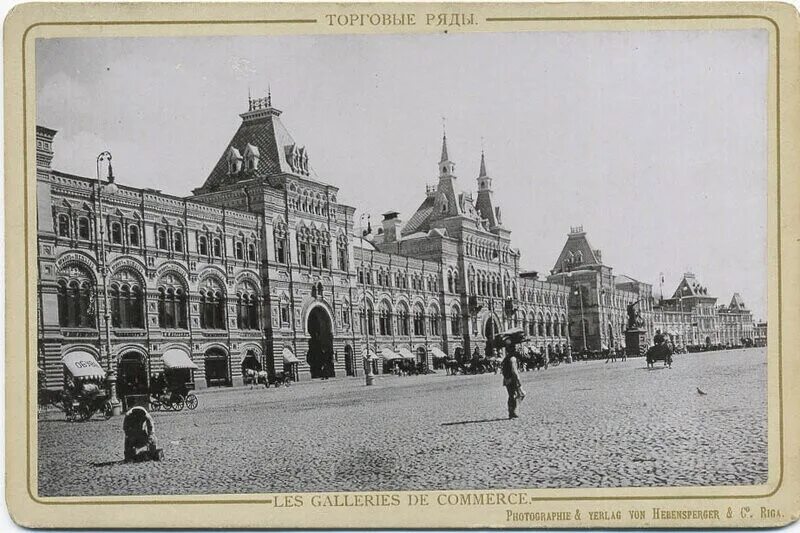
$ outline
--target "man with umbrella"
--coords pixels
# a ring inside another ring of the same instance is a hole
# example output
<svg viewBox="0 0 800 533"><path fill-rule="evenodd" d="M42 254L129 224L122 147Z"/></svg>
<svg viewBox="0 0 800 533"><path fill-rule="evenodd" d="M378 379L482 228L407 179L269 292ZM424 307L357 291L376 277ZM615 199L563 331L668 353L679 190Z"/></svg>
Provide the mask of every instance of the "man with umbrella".
<svg viewBox="0 0 800 533"><path fill-rule="evenodd" d="M505 348L505 356L501 364L503 379L503 384L506 388L508 394L508 398L507 402L509 419L519 418L517 412L518 403L524 399L525 394L522 388L518 366L518 358L516 346L525 341L525 335L523 330L516 328L499 333L495 338L495 346L499 348Z"/></svg>

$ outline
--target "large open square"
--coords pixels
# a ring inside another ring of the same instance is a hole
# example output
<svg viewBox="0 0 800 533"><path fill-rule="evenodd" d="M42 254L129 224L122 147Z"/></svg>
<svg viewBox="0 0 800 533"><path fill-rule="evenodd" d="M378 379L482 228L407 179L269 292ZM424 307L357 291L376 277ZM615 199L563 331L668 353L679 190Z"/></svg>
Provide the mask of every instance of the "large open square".
<svg viewBox="0 0 800 533"><path fill-rule="evenodd" d="M200 405L195 412L154 413L156 432L166 454L163 462L122 464L122 418L73 423L51 416L39 422L39 494L47 496L241 493L274 492L510 488L751 485L767 481L767 369L765 348L677 355L672 368L647 369L642 357L621 362L579 362L521 374L528 394L518 420L507 420L501 375L449 376L442 373L411 377L382 376L368 389L362 379L344 378L277 388L239 388L199 392Z"/></svg>

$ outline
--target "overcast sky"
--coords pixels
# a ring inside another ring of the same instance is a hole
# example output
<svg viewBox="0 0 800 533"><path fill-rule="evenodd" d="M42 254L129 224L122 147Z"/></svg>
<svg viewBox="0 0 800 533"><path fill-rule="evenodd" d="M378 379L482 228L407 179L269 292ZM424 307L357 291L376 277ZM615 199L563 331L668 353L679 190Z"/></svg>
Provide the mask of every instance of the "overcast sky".
<svg viewBox="0 0 800 533"><path fill-rule="evenodd" d="M552 268L571 226L583 225L593 246L602 250L604 262L619 272L653 284L658 295L660 272L665 274L664 294L672 293L683 272L690 269L723 304L738 290L757 318L766 316L766 93L768 42L765 30L696 32L559 32L409 36L251 37L62 39L37 41L38 123L58 130L54 168L92 177L98 152L110 149L118 182L184 196L203 183L240 123L239 113L246 111L248 88L258 97L271 85L274 105L297 142L308 147L310 162L322 179L340 188L340 200L372 214L374 224L387 209L399 210L406 221L424 198L426 184L435 184L441 145L442 117L446 117L449 150L462 190L475 190L482 142L496 198L526 268L547 272Z"/></svg>

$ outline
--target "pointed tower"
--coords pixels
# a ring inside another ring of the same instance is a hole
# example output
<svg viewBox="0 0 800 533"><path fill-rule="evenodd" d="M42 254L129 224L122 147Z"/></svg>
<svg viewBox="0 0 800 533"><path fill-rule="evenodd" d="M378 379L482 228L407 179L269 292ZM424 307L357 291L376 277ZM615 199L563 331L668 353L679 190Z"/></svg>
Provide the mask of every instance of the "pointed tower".
<svg viewBox="0 0 800 533"><path fill-rule="evenodd" d="M439 163L440 173L440 178L455 178L454 172L455 170L455 163L449 160L447 145L446 133L443 133L442 146L441 159Z"/></svg>
<svg viewBox="0 0 800 533"><path fill-rule="evenodd" d="M479 175L477 179L478 185L478 191L476 203L476 208L482 218L487 221L487 228L491 230L502 225L499 207L495 207L493 201L492 178L488 176L486 169L485 155L482 149L481 154L481 161Z"/></svg>

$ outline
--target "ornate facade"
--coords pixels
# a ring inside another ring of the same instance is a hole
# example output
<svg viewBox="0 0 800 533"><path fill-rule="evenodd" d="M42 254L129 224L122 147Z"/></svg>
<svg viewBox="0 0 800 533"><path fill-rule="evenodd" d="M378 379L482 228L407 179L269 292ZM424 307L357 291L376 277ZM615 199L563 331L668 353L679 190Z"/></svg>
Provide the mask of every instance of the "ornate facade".
<svg viewBox="0 0 800 533"><path fill-rule="evenodd" d="M51 168L55 130L37 126L37 176L39 279L39 364L49 388L63 385L62 357L72 351L89 352L105 368L118 374L120 395L145 386L163 368L162 354L179 349L199 367L190 376L197 387L240 384L246 359L271 372L291 371L297 379L364 373L363 357L401 351L429 367L437 355L464 357L476 349L485 350L487 339L499 330L515 325L526 328L540 345L562 350L568 345L566 288L520 275L519 252L510 246L510 232L502 226L499 209L492 202L491 182L482 158L477 197L459 192L454 163L448 159L445 138L437 186L428 188L423 204L405 228L394 213L388 213L377 235L354 231L354 208L337 202L338 188L323 181L310 163L308 151L289 135L269 97L251 100L240 125L202 186L183 199L155 190L113 186L103 180L67 174Z"/></svg>
<svg viewBox="0 0 800 533"><path fill-rule="evenodd" d="M103 179L68 174L51 168L55 130L37 126L37 169L39 300L39 366L50 389L63 386L62 356L74 351L86 352L118 376L120 395L144 388L164 367L163 354L178 351L198 367L187 376L198 387L241 384L244 367L291 372L296 379L364 374L366 360L378 362L398 353L422 367L432 367L437 356L464 358L491 350L487 341L497 332L510 327L523 327L534 346L548 351L599 350L620 344L628 304L638 302L649 334L657 327L650 285L613 273L579 227L573 231L547 280L520 267L520 257L493 197L493 182L482 153L473 193L463 192L444 136L436 183L427 186L421 204L405 225L394 211L385 214L381 227L374 233L354 224L354 208L338 202L339 188L324 181L312 166L310 152L288 133L269 97L251 100L240 125L203 184L187 197L170 196L154 189L119 186ZM98 159L98 175L111 175L111 167ZM739 308L726 311L744 317Z"/></svg>

